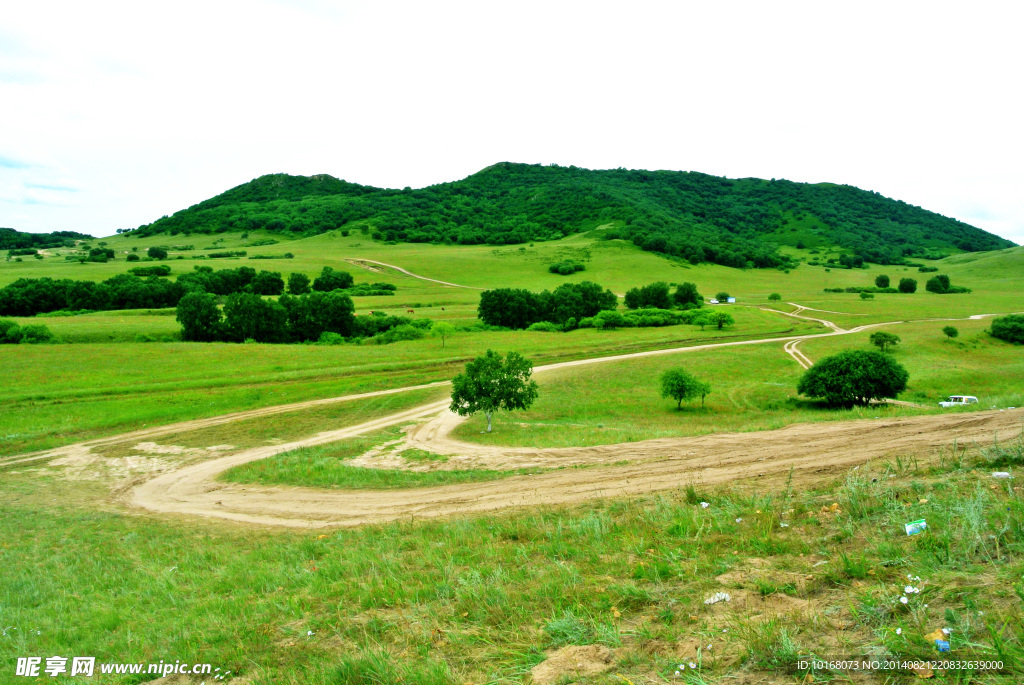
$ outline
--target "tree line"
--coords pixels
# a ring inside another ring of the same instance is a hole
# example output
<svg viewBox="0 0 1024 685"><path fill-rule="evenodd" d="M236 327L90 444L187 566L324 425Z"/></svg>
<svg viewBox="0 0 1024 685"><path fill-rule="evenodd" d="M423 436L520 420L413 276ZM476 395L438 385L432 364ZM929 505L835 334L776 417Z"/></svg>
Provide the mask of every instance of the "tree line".
<svg viewBox="0 0 1024 685"><path fill-rule="evenodd" d="M179 275L174 282L162 277L170 274L170 268L164 264L131 269L134 273L118 275L100 282L50 278L20 279L0 289L0 315L15 316L28 316L62 310L113 310L175 307L186 294L195 292L224 297L234 294L247 293L259 296L281 296L285 291L285 281L280 273L255 269L245 266L232 269L214 270L207 266L195 266L194 271ZM305 274L291 273L287 285L290 295L301 295L313 292L328 292L340 289L355 295L393 295L396 286L386 283L362 284L356 286L350 273L327 266L312 282Z"/></svg>

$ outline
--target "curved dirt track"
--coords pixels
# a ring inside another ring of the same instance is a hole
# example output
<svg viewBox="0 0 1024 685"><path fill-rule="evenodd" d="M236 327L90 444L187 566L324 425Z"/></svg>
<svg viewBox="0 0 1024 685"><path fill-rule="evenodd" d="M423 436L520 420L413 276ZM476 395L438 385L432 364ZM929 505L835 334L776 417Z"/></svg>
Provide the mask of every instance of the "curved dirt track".
<svg viewBox="0 0 1024 685"><path fill-rule="evenodd" d="M414 278L453 287L478 290L486 290L481 287L467 286L443 281L426 277L416 274L398 266L374 260L362 258L347 260L358 266L360 262L370 263L393 269L399 272Z"/></svg>
<svg viewBox="0 0 1024 685"><path fill-rule="evenodd" d="M161 513L209 516L248 523L303 528L359 525L396 520L407 520L486 512L526 506L573 504L594 498L641 494L678 488L692 483L703 485L750 480L772 485L791 476L795 486L836 477L856 465L887 456L925 455L954 441L982 443L1019 434L1024 410L923 416L902 419L800 424L774 431L720 434L680 439L666 439L597 447L548 450L512 449L504 450L460 443L449 444L498 453L501 460L524 463L535 457L567 463L588 462L602 464L580 469L570 468L488 482L409 490L375 491L339 491L302 488L281 488L219 483L213 479L226 468L294 448L295 444L262 448L199 464L155 478L130 492L129 503ZM323 443L434 413L445 403L441 403L320 436Z"/></svg>
<svg viewBox="0 0 1024 685"><path fill-rule="evenodd" d="M424 518L546 504L571 504L595 497L647 493L693 483L717 483L748 479L786 478L792 468L795 483L834 477L856 464L892 454L924 454L955 440L989 442L999 433L1019 434L1024 410L941 415L885 420L800 424L774 431L724 434L588 447L556 449L501 448L454 441L447 436L461 419L447 411L448 400L420 406L379 419L284 444L256 448L195 464L154 478L125 494L127 503L156 512L204 516L257 524L307 528L354 525L408 518ZM413 446L451 456L445 468L484 468L500 470L527 467L587 466L481 483L395 491L343 491L230 484L216 481L218 474L238 465L302 447L324 444L431 416L435 418L413 429L406 440ZM70 452L331 403L445 385L444 381L429 384L264 408L153 428L2 460L0 465L62 456ZM735 346L784 342L788 352L803 366L796 344L806 339L850 334L869 328L903 322L877 323L844 330L828 321L814 319L833 329L826 333L708 344L570 361L535 367L535 372L627 359Z"/></svg>

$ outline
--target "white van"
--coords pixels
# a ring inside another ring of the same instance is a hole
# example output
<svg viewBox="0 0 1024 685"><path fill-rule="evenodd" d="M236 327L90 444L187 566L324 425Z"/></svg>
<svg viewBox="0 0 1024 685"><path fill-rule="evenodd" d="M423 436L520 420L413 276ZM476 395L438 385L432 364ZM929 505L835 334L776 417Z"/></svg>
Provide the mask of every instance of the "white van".
<svg viewBox="0 0 1024 685"><path fill-rule="evenodd" d="M945 408L965 406L978 403L978 398L973 396L953 395L954 396L949 396L947 400L939 403L940 406Z"/></svg>

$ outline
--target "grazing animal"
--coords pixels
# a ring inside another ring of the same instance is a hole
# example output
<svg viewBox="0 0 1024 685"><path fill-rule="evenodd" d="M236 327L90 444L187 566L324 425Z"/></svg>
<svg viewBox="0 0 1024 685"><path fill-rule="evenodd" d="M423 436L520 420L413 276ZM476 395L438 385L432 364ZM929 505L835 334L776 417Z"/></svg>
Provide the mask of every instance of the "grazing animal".
<svg viewBox="0 0 1024 685"><path fill-rule="evenodd" d="M413 309L409 309L408 308L407 313L414 313L414 310Z"/></svg>
<svg viewBox="0 0 1024 685"><path fill-rule="evenodd" d="M441 307L441 311L445 311L445 308L443 307Z"/></svg>

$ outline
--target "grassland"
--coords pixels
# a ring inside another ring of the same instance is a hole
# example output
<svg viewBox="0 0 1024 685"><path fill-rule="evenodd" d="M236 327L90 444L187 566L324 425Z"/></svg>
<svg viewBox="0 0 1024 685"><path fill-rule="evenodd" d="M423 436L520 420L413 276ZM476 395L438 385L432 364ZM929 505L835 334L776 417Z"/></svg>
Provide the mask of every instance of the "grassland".
<svg viewBox="0 0 1024 685"><path fill-rule="evenodd" d="M377 433L349 439L321 447L303 448L246 464L224 472L219 479L230 482L340 489L368 489L375 490L426 487L491 480L537 472L533 469L498 470L476 469L412 470L396 468L377 468L352 465L347 461L372 449L379 449L388 455L387 443L401 439L401 429L394 428ZM447 461L447 457L417 450L407 450L401 453L402 461L422 466Z"/></svg>
<svg viewBox="0 0 1024 685"><path fill-rule="evenodd" d="M97 436L269 405L401 387L451 379L471 359L488 349L520 351L539 364L589 357L705 343L822 330L814 324L754 310L736 311L737 325L722 331L685 326L614 331L579 330L568 334L529 332L495 332L459 333L449 338L442 347L440 339L430 338L385 346L249 345L180 343L123 343L32 346L0 346L0 363L6 375L0 398L7 410L0 415L0 455L45 448ZM94 318L90 316L40 319L61 324ZM110 313L94 316L108 320ZM126 321L151 317L125 317Z"/></svg>
<svg viewBox="0 0 1024 685"><path fill-rule="evenodd" d="M107 498L101 486L28 473L5 474L0 483L4 569L0 582L4 621L0 663L12 667L17 655L91 654L103 661L155 661L168 658L210 663L254 683L517 683L553 649L572 644L600 644L612 649L613 664L586 683L664 683L689 661L682 683L708 683L727 678L803 678L796 659L810 656L936 658L926 634L949 627L953 658L1003 661L1002 671L957 673L957 682L998 683L1018 681L1024 672L1021 576L1024 572L1024 510L1019 489L987 476L993 468L1019 467L1024 461L1019 443L985 454L948 451L937 461L877 463L818 490L764 489L679 490L659 497L598 502L575 508L412 524L402 523L329 533L286 533L208 523L190 524L130 514L97 503ZM902 523L926 517L928 532L907 538ZM813 682L843 681L836 672L814 671ZM702 601L717 592L729 592L731 601L708 606ZM125 675L104 682L138 682Z"/></svg>
<svg viewBox="0 0 1024 685"><path fill-rule="evenodd" d="M108 482L70 480L60 469L6 468L0 471L0 617L0 668L6 676L19 655L87 654L118 662L176 659L210 662L254 685L276 683L517 683L554 648L595 643L613 650L613 667L586 682L620 683L796 681L807 675L795 666L798 656L936 656L925 635L947 626L955 658L1001 659L1002 671L959 673L953 682L1019 682L1024 675L1024 509L1017 480L994 480L992 470L1020 471L1024 448L1018 441L984 453L943 448L931 460L877 462L814 489L772 486L674 490L657 497L599 500L585 505L316 533L288 532L127 512ZM823 326L748 307L734 307L735 327L720 332L691 326L563 333L479 332L379 346L249 345L133 342L176 334L173 317L163 312L118 312L40 319L68 344L0 346L0 454L12 454L140 428L252 408L448 380L485 349L519 351L538 364L717 341L824 332ZM725 289L745 304L764 305L772 291L788 302L846 314L804 312L850 327L868 323L1020 311L1024 249L953 256L936 264L972 294L939 296L922 291L927 275L897 267L845 270L803 265L789 273L682 265L618 241L599 241L599 230L561 240L517 247L393 245L332 233L249 250L249 254L293 252L293 260L170 260L175 271L201 264L318 273L324 264L351 269L359 282L390 281L400 286L396 298L358 298L356 307L471 322L479 291L440 286L384 269L378 273L347 264L344 259L377 259L429 277L477 287L552 288L565 281L593 280L618 292L656 280L695 282L706 296ZM936 401L951 392L978 395L982 408L1023 405L1021 349L989 338L985 320L957 322L961 337L947 342L937 321L883 327L903 338L894 356L912 373L905 399L925 405L831 411L795 398L799 366L775 343L591 365L539 375L541 397L530 411L497 416L493 435L482 435L476 417L461 427L461 438L511 445L581 445L725 431L771 429L788 423L937 412ZM492 472L377 472L345 464L350 457L392 436L388 433L254 462L225 476L235 482L334 488L407 488L500 477ZM331 429L444 397L441 387L168 435L160 441L191 448L227 443L243 449ZM21 277L106 278L129 268L125 262L79 265L57 257L0 264L0 285ZM684 366L714 386L705 409L659 398L657 376L671 366ZM866 286L882 273L918 278L921 292L862 301L856 295L822 293L824 287ZM804 341L800 348L812 358L869 345L866 333ZM110 238L114 249L183 242L206 248L217 236ZM546 264L566 258L583 259L588 270L568 277L548 274ZM908 538L901 525L925 517L929 532ZM222 249L246 249L239 235L223 234ZM839 674L815 670L812 682L844 682ZM733 601L706 606L702 600L721 590ZM922 590L899 603L908 582Z"/></svg>

